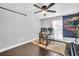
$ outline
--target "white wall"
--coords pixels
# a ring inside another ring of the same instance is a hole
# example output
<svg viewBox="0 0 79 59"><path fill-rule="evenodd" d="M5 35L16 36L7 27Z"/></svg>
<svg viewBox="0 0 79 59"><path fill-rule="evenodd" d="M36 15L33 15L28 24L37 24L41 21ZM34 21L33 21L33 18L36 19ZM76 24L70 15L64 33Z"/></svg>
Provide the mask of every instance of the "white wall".
<svg viewBox="0 0 79 59"><path fill-rule="evenodd" d="M40 29L40 20L36 17L32 15L28 16L26 16L26 17L12 12L0 9L0 49L15 45L23 42L31 40L35 38L38 38L37 32L38 33ZM8 5L8 7L11 6L10 7L14 5L12 3L12 5ZM19 6L20 7L18 4L17 4L18 5L17 10ZM4 4L5 5L0 5L2 6L6 5ZM27 6L26 4L25 6Z"/></svg>
<svg viewBox="0 0 79 59"><path fill-rule="evenodd" d="M44 19L46 20L41 20L41 27L46 27L47 28L52 26L52 19Z"/></svg>

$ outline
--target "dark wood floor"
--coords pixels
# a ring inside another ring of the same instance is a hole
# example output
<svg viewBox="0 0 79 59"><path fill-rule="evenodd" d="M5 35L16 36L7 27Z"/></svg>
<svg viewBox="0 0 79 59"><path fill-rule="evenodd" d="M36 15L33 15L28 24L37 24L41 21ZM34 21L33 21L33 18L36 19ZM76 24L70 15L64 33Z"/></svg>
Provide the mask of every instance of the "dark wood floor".
<svg viewBox="0 0 79 59"><path fill-rule="evenodd" d="M28 44L25 44L21 46L14 48L4 52L0 53L0 56L63 56L59 54L45 49L31 43L26 43ZM66 55L68 55L67 50L66 51Z"/></svg>

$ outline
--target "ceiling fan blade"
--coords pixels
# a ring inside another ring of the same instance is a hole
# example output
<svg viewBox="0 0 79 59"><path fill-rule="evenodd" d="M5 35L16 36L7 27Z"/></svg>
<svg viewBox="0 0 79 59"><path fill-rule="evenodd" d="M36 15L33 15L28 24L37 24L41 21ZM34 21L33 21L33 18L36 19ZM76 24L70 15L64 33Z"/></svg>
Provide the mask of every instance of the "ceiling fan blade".
<svg viewBox="0 0 79 59"><path fill-rule="evenodd" d="M47 12L51 12L56 13L56 11L52 10L47 10Z"/></svg>
<svg viewBox="0 0 79 59"><path fill-rule="evenodd" d="M56 4L54 3L50 3L48 6L49 9L51 7Z"/></svg>
<svg viewBox="0 0 79 59"><path fill-rule="evenodd" d="M36 11L38 12L34 12L34 13L38 13L43 11Z"/></svg>
<svg viewBox="0 0 79 59"><path fill-rule="evenodd" d="M37 5L35 3L34 6L40 9L42 8Z"/></svg>

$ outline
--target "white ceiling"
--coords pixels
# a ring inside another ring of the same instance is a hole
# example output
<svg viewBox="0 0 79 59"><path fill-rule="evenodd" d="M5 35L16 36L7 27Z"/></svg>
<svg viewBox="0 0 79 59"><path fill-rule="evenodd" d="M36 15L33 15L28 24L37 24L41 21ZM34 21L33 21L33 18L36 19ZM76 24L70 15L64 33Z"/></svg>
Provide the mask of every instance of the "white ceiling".
<svg viewBox="0 0 79 59"><path fill-rule="evenodd" d="M28 18L28 16L31 16L38 17L39 19L51 17L59 16L63 15L76 13L79 12L79 3L57 3L53 6L49 9L51 10L56 10L56 13L47 13L47 16L44 16L40 13L36 14L32 13L41 9L39 9L33 6L33 3L8 3L2 4L4 3L1 4L0 2L0 6L13 10L24 13L26 13ZM39 3L35 3L40 6L44 5L48 5L50 3L41 3L43 4Z"/></svg>

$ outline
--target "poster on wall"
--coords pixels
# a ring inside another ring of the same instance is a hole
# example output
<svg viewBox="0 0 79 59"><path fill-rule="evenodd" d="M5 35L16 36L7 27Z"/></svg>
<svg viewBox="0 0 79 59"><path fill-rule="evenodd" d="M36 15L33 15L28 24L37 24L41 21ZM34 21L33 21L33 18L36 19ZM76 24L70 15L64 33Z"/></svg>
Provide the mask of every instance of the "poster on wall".
<svg viewBox="0 0 79 59"><path fill-rule="evenodd" d="M63 35L64 37L75 38L79 38L79 14L75 14L71 15L63 16Z"/></svg>

